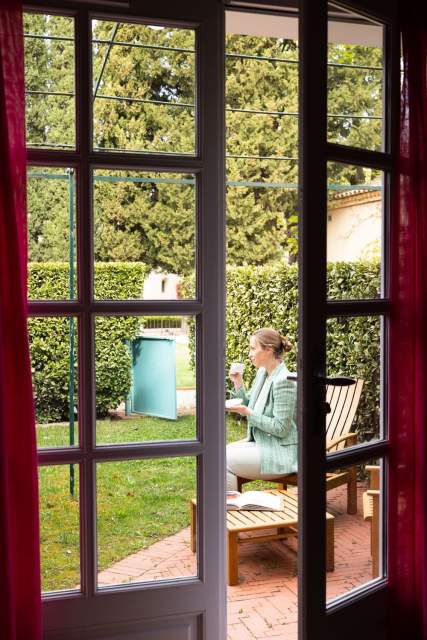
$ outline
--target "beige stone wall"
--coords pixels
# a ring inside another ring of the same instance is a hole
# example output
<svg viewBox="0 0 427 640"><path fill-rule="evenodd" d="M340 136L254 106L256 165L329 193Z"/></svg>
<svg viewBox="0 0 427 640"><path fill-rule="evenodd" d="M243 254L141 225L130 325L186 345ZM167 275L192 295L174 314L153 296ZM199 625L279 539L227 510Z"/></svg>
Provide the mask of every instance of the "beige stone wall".
<svg viewBox="0 0 427 640"><path fill-rule="evenodd" d="M382 202L380 193L376 192L367 198L364 194L360 197L355 196L338 200L332 203L328 208L327 237L327 262L344 261L353 261L380 257L381 251Z"/></svg>
<svg viewBox="0 0 427 640"><path fill-rule="evenodd" d="M177 288L180 282L179 276L175 274L169 274L152 271L147 277L144 283L143 299L148 300L172 300L177 299Z"/></svg>

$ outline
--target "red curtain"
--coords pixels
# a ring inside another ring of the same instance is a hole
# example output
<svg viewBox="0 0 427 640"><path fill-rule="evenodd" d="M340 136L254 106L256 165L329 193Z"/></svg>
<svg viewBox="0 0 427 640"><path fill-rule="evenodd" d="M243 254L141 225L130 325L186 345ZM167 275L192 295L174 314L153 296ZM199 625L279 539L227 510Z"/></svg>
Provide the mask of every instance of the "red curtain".
<svg viewBox="0 0 427 640"><path fill-rule="evenodd" d="M391 637L427 639L427 197L427 10L417 3L412 8L406 2L401 17L404 72L401 99L399 175L398 191L392 224L391 252L392 266L392 307L390 335L390 437L391 442L389 512L389 578L391 598Z"/></svg>
<svg viewBox="0 0 427 640"><path fill-rule="evenodd" d="M26 168L24 112L24 53L21 3L16 0L1 0L0 5L0 270L0 635L3 640L35 640L41 638L41 614L37 470L34 412L32 394L31 372L27 334L26 279Z"/></svg>

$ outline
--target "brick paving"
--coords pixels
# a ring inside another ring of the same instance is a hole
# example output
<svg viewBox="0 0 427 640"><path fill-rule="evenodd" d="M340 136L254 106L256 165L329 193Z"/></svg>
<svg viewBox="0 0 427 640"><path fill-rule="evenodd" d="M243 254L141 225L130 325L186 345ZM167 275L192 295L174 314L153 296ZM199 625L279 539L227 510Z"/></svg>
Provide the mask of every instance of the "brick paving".
<svg viewBox="0 0 427 640"><path fill-rule="evenodd" d="M297 573L296 554L297 544L294 537L287 540L267 543L246 543L239 546L239 585L228 588L228 640L268 640L272 639L297 640ZM371 579L370 536L370 524L364 521L361 512L362 500L361 495L365 487L360 483L358 489L358 515L351 516L346 513L346 490L344 486L328 492L328 511L335 516L335 571L327 574L327 595L329 599L345 593ZM186 529L122 560L99 574L99 584L108 585L195 575L196 571L195 556L190 549L190 531Z"/></svg>

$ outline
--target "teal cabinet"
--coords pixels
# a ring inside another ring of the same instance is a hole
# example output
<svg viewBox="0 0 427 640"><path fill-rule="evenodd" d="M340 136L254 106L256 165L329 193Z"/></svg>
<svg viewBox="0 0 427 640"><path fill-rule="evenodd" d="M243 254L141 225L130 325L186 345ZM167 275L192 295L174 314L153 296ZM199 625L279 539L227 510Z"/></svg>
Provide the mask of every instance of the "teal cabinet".
<svg viewBox="0 0 427 640"><path fill-rule="evenodd" d="M177 420L176 366L176 344L174 338L145 336L134 339L130 346L132 357L132 386L126 406L127 411L153 416Z"/></svg>

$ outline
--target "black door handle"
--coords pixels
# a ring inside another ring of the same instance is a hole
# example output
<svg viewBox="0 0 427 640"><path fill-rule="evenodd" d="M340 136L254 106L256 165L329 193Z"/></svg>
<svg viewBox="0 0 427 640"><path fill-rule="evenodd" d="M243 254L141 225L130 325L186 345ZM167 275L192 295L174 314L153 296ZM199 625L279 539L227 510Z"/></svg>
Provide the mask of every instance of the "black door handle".
<svg viewBox="0 0 427 640"><path fill-rule="evenodd" d="M328 377L321 376L317 376L318 381L322 384L326 385L343 386L350 386L356 383L356 380L350 377L340 376L326 376Z"/></svg>
<svg viewBox="0 0 427 640"><path fill-rule="evenodd" d="M325 385L344 386L349 386L355 384L356 380L350 377L340 376L331 376L327 377L321 376L317 376L318 382ZM287 376L287 380L297 381L298 379L297 374L291 374Z"/></svg>

